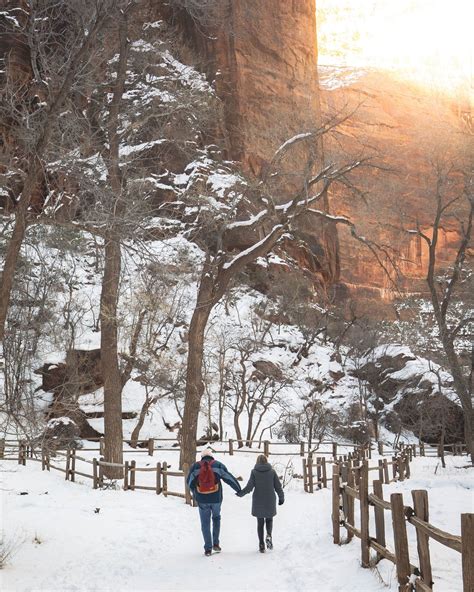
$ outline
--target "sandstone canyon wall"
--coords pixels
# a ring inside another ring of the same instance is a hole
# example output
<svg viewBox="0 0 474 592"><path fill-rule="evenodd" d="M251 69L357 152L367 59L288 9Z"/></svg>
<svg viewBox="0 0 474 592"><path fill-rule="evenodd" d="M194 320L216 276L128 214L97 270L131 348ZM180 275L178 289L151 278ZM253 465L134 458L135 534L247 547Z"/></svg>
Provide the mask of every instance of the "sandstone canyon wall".
<svg viewBox="0 0 474 592"><path fill-rule="evenodd" d="M271 1L233 0L227 6L227 19L215 45L207 50L214 54L218 92L224 103L226 131L229 139L229 156L242 162L247 170L258 177L277 146L285 139L304 130L316 128L324 117L354 112L331 138L326 138L321 160L346 160L370 157L375 167L361 169L356 176L359 193L338 189L333 191L325 205L332 213L346 215L355 223L358 233L382 247L379 261L367 247L353 239L347 227L323 227L308 215L298 232L310 246L310 257L303 253L299 263L323 277L339 301L349 304L355 301L359 310L385 315L390 307L385 306L401 294L426 292L425 278L428 252L424 243L404 230L419 225L425 232L433 221L438 163L444 171L453 166L461 170L469 166L468 140L456 107L449 98L425 88L401 81L387 73L375 71L349 78L353 82L318 85L315 0ZM441 269L453 261L460 236L458 219L452 218L444 224L440 237L439 260ZM463 190L460 174L447 189L447 196ZM391 268L390 258L399 272L388 275L379 263ZM299 174L297 155L292 164ZM466 213L462 208L456 213L461 217Z"/></svg>
<svg viewBox="0 0 474 592"><path fill-rule="evenodd" d="M428 236L435 216L436 194L439 189L445 200L464 195L464 175L472 164L472 138L463 123L453 99L425 87L401 80L389 73L373 71L358 74L358 79L346 84L334 84L338 75L335 71L321 77L321 98L324 113L345 111L354 113L338 129L337 138L329 138L325 146L328 158L334 157L343 145L347 158L370 157L374 167L363 168L357 174L357 187L363 194L363 198L346 191L338 191L332 194L331 210L355 221L358 233L387 249L398 269L399 276L392 272L389 278L372 254L362 243L353 240L348 230L342 226L338 228L341 268L340 280L337 287L341 298L354 297L362 308L373 307L374 302L388 302L400 296L391 280L395 281L402 294L425 293L428 250L426 243L419 237L405 231L419 226ZM441 270L454 262L460 239L460 220L467 220L467 204L463 197L443 220L440 234L437 262ZM388 257L380 253L382 259L389 269Z"/></svg>

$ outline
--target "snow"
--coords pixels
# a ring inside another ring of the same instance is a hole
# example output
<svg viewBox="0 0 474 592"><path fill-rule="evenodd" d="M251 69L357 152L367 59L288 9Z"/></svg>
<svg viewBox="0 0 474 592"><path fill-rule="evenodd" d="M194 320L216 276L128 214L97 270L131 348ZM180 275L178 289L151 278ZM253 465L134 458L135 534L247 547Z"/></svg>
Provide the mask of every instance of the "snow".
<svg viewBox="0 0 474 592"><path fill-rule="evenodd" d="M163 139L158 139L153 141L141 143L137 145L132 145L134 146L124 144L120 146L120 151L119 149L120 156L126 156L149 149L157 145L160 145L167 142Z"/></svg>
<svg viewBox="0 0 474 592"><path fill-rule="evenodd" d="M164 65L173 69L179 76L180 80L194 90L206 93L212 93L212 88L206 81L205 76L192 67L182 63L173 56L171 54L167 49L162 55L162 59L164 60Z"/></svg>
<svg viewBox="0 0 474 592"><path fill-rule="evenodd" d="M4 460L0 465L2 479L3 525L6 544L17 543L16 552L2 573L2 589L6 592L56 592L187 591L203 589L203 577L212 579L212 588L216 590L240 591L248 590L345 592L349 588L355 592L396 591L397 587L394 565L385 560L378 564L376 571L360 568L360 542L355 538L350 544L339 546L333 545L331 527L331 490L322 490L310 495L303 492L301 480L293 479L285 488L286 502L279 508L274 524L274 550L263 555L258 554L255 519L250 516L250 495L240 500L225 486L222 510L221 546L224 552L209 559L204 557L197 509L185 505L183 500L143 491L93 490L90 482L67 483L58 472L42 472L40 463L28 462L26 468ZM412 479L384 487L385 499L392 492L403 492L406 505L412 505L410 494L411 489L429 488L430 522L454 534L460 533L460 513L474 511L472 491L474 484L472 472L457 467L463 463L459 457L448 457L448 469L435 471L437 459L417 458L412 464ZM457 553L432 541L431 550L435 586L438 590L462 591L460 557ZM232 457L216 454L234 475L246 481L256 455L240 453ZM408 525L411 562L417 564L416 545L413 536L414 529ZM177 453L158 453L175 467ZM391 521L386 518L387 544L392 545ZM278 472L288 458L278 457ZM294 466L299 467L300 457L293 457ZM154 463L159 459L152 457L140 456Z"/></svg>
<svg viewBox="0 0 474 592"><path fill-rule="evenodd" d="M270 234L274 234L284 227L282 224L277 224L272 228L271 232L259 241L253 245L242 251L237 255L230 261L225 263L223 267L225 270L236 264L240 260L247 256L250 253L258 249L268 238Z"/></svg>
<svg viewBox="0 0 474 592"><path fill-rule="evenodd" d="M277 157L283 153L287 149L294 144L312 137L315 135L314 132L304 132L306 133L301 133L294 136L287 140L279 147L275 153L275 157Z"/></svg>
<svg viewBox="0 0 474 592"><path fill-rule="evenodd" d="M219 197L223 198L228 190L232 188L242 180L237 176L237 175L219 172L214 172L216 173L211 173L208 177L207 182L209 186Z"/></svg>

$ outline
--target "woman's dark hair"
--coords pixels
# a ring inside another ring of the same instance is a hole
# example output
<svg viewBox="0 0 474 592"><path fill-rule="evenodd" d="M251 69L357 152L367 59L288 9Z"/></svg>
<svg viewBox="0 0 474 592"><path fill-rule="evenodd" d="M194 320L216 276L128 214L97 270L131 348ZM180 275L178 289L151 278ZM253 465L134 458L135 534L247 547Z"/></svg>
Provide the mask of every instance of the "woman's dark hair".
<svg viewBox="0 0 474 592"><path fill-rule="evenodd" d="M268 461L267 457L264 455L262 454L257 457L256 464L266 464Z"/></svg>

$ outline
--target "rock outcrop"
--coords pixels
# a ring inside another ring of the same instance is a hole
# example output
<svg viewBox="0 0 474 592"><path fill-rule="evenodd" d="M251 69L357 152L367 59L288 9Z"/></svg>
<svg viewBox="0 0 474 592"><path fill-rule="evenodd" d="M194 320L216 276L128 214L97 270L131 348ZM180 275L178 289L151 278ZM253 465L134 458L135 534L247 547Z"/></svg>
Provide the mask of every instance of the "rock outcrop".
<svg viewBox="0 0 474 592"><path fill-rule="evenodd" d="M394 433L405 430L411 431L421 439L431 443L438 443L441 437L447 443L463 441L463 414L452 387L452 377L436 364L414 355L409 348L391 344L378 346L359 359L349 373L368 386L368 415Z"/></svg>

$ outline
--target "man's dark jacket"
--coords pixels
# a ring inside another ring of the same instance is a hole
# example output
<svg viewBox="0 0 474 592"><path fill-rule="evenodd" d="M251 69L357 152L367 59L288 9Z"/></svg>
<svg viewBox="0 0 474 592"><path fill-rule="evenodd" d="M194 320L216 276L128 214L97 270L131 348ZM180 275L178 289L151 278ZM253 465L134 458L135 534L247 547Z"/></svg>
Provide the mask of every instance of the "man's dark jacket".
<svg viewBox="0 0 474 592"><path fill-rule="evenodd" d="M241 491L241 486L237 480L227 469L224 464L215 460L210 456L205 456L201 461L214 461L211 466L211 468L215 475L218 486L218 490L214 493L204 494L197 491L198 478L201 466L200 462L194 463L190 469L187 479L187 483L192 493L195 500L198 504L213 503L221 503L223 498L222 487L222 480L230 486L237 492Z"/></svg>

